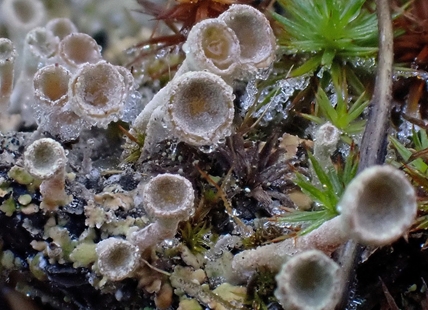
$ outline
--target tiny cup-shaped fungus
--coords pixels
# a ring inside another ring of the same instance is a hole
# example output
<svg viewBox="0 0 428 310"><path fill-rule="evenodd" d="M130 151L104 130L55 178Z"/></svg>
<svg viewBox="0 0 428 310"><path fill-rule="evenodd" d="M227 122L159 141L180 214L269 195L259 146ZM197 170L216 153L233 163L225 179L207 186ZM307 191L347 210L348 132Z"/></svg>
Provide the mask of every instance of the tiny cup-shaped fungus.
<svg viewBox="0 0 428 310"><path fill-rule="evenodd" d="M166 239L172 238L175 236L179 222L186 220L194 213L194 191L191 182L181 176L167 173L158 175L152 179L145 185L142 196L143 205L148 215L155 220L155 222L138 231L133 233L130 240L139 247L142 252L160 242Z"/></svg>
<svg viewBox="0 0 428 310"><path fill-rule="evenodd" d="M77 28L71 20L67 18L57 18L50 20L46 25L46 29L50 31L57 37L61 40L70 34L78 32Z"/></svg>
<svg viewBox="0 0 428 310"><path fill-rule="evenodd" d="M94 39L90 36L86 34L82 33L71 33L62 39L59 45L58 51L58 55L60 59L69 70L75 69L84 64L89 63L93 64L99 62L102 58L100 48Z"/></svg>
<svg viewBox="0 0 428 310"><path fill-rule="evenodd" d="M340 138L340 132L338 128L337 128L329 122L327 122L318 128L315 134L314 149L314 157L318 160L322 167L331 167L332 163L330 158L331 154L333 154L336 149L337 144Z"/></svg>
<svg viewBox="0 0 428 310"><path fill-rule="evenodd" d="M111 122L117 120L122 112L127 93L127 89L122 74L117 71L116 67L104 61L93 64L85 64L75 73L69 84L69 91L68 95L71 109L78 115L84 119L92 126L105 127Z"/></svg>
<svg viewBox="0 0 428 310"><path fill-rule="evenodd" d="M288 239L279 243L262 246L256 249L244 251L236 255L233 260L232 266L238 277L247 278L261 266L264 266L275 272L285 257L310 249L319 249L325 253L330 254L346 241L352 239L364 245L375 246L384 246L393 242L406 233L414 221L417 211L416 194L414 188L401 171L391 166L374 166L366 169L354 178L347 187L337 207L342 214L324 223L318 228L305 235L292 239Z"/></svg>
<svg viewBox="0 0 428 310"><path fill-rule="evenodd" d="M18 70L21 69L20 75L16 83L11 96L11 100L9 110L12 113L18 113L26 109L32 104L33 96L32 80L39 67L45 65L54 59L54 56L57 50L59 39L56 37L49 31L42 27L37 27L28 32L25 38L23 50L23 54L19 61L15 66ZM32 116L23 116L24 119Z"/></svg>
<svg viewBox="0 0 428 310"><path fill-rule="evenodd" d="M162 222L164 227L168 227L170 223L174 224L172 228L179 222L183 220L187 220L193 213L194 195L194 191L191 183L184 177L177 175L165 173L156 176L148 182L144 189L143 198L144 207L149 216L155 219Z"/></svg>
<svg viewBox="0 0 428 310"><path fill-rule="evenodd" d="M139 260L140 254L138 248L130 243L131 242L118 238L111 237L99 242L96 247L96 252L98 260L98 267L101 274L111 281L119 281L132 276L139 264Z"/></svg>
<svg viewBox="0 0 428 310"><path fill-rule="evenodd" d="M173 134L181 140L189 144L197 146L209 145L213 145L230 134L231 130L234 113L233 98L233 89L228 85L217 75L207 72L201 72L189 72L173 80L169 92L169 99L167 105L167 111L169 120Z"/></svg>
<svg viewBox="0 0 428 310"><path fill-rule="evenodd" d="M346 189L343 196L338 205L338 209L341 213L343 228L350 231L350 237L363 244L377 246L381 246L389 244L401 237L411 226L415 218L417 210L416 195L413 187L406 177L403 172L391 166L386 165L382 166L375 166L368 168L363 171L353 179Z"/></svg>
<svg viewBox="0 0 428 310"><path fill-rule="evenodd" d="M206 19L196 24L190 31L186 42L182 49L186 52L186 59L182 67L194 71L200 71L205 70L225 78L232 76L239 62L240 49L238 39L234 33L223 21L216 19ZM181 69L178 74L179 76L184 69Z"/></svg>
<svg viewBox="0 0 428 310"><path fill-rule="evenodd" d="M16 51L14 46L12 42L8 39L4 38L0 38L0 114L6 112L9 102L10 96L12 92L13 81L14 75L14 64L16 56Z"/></svg>
<svg viewBox="0 0 428 310"><path fill-rule="evenodd" d="M4 0L0 7L1 18L8 30L10 38L14 42L20 42L27 32L34 28L43 24L46 16L46 11L43 2L39 0Z"/></svg>
<svg viewBox="0 0 428 310"><path fill-rule="evenodd" d="M38 70L35 75L33 81L35 98L41 109L45 111L47 110L60 109L68 100L68 86L71 75L69 71L63 66L53 64L44 67Z"/></svg>
<svg viewBox="0 0 428 310"><path fill-rule="evenodd" d="M279 302L285 309L302 310L329 310L334 309L339 300L340 294L340 266L322 252L317 250L310 250L296 255L285 263L276 277L277 287L275 294Z"/></svg>
<svg viewBox="0 0 428 310"><path fill-rule="evenodd" d="M35 105L33 106L37 117L37 122L41 131L47 131L53 136L59 137L63 141L68 141L77 138L84 126L81 118L73 112L64 107L68 101L68 86L71 75L69 71L63 66L54 64L46 66L38 70L35 75L33 80L34 88Z"/></svg>
<svg viewBox="0 0 428 310"><path fill-rule="evenodd" d="M235 33L239 41L240 49L240 62L244 64L248 64L258 69L269 67L275 59L276 45L276 40L269 22L263 13L248 5L236 5L232 5L232 6L218 17L218 19L224 21Z"/></svg>
<svg viewBox="0 0 428 310"><path fill-rule="evenodd" d="M41 64L45 64L53 58L56 52L58 47L59 39L53 35L54 34L43 27L38 27L31 30L27 35L24 42L24 68L23 68L26 73L32 77L41 65Z"/></svg>
<svg viewBox="0 0 428 310"><path fill-rule="evenodd" d="M50 138L42 138L30 144L24 154L24 164L29 173L34 177L43 180L40 186L40 192L42 196L42 200L41 207L50 210L54 210L59 206L69 203L71 197L67 196L65 189L65 166L67 159L65 155L64 149L61 144Z"/></svg>

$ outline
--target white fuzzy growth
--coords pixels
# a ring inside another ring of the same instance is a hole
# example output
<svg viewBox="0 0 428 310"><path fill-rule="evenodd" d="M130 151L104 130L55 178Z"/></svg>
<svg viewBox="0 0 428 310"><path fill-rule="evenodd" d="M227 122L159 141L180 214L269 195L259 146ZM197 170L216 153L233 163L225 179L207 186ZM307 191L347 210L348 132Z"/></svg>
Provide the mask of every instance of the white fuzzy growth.
<svg viewBox="0 0 428 310"><path fill-rule="evenodd" d="M340 139L340 135L341 133L338 128L337 128L329 122L327 122L319 127L315 133L314 146L314 157L318 160L320 164L323 168L327 168L332 167L331 156L336 151L337 145Z"/></svg>
<svg viewBox="0 0 428 310"><path fill-rule="evenodd" d="M334 309L339 300L340 294L340 266L322 252L315 250L311 250L296 255L285 263L276 277L277 287L275 294L279 302L285 309L304 310L327 310Z"/></svg>
<svg viewBox="0 0 428 310"><path fill-rule="evenodd" d="M4 38L0 38L0 114L6 113L9 103L10 98L12 91L13 86L14 70L14 65L16 57L16 50L12 42L8 39Z"/></svg>
<svg viewBox="0 0 428 310"><path fill-rule="evenodd" d="M96 252L98 259L98 267L101 274L111 281L119 281L132 276L134 272L139 265L139 258L140 254L137 247L133 245L128 241L118 238L110 237L110 238L103 240L96 245Z"/></svg>

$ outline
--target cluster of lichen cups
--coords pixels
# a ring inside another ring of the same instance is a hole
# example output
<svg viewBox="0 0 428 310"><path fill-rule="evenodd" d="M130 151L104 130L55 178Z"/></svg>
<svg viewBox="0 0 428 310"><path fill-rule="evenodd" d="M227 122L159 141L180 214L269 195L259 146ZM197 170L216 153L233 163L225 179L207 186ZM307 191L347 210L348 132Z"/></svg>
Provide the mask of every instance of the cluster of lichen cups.
<svg viewBox="0 0 428 310"><path fill-rule="evenodd" d="M215 146L232 133L235 114L233 88L236 80L249 80L273 64L276 49L275 38L268 21L262 13L247 5L233 5L217 18L204 20L193 27L183 48L186 58L173 79L154 96L132 123L129 135L146 135L142 153L153 154L159 142L172 138L193 146ZM110 122L120 120L129 96L134 92L134 81L130 71L103 61L98 44L89 36L78 32L73 24L64 19L57 19L42 27L30 29L22 46L15 48L9 39L0 39L0 112L26 110L29 103L35 111L39 134L46 130L62 141L77 139L82 130L93 126L106 127ZM383 246L391 243L407 232L414 220L417 209L415 191L402 172L389 166L375 166L361 172L348 186L337 207L340 215L306 235L242 252L234 256L232 263L233 275L229 277L237 283L242 283L261 268L266 268L276 273L277 288L274 294L284 309L334 309L340 296L340 267L328 256L349 238L368 246ZM142 207L150 219L150 223L129 231L127 238L107 237L91 247L96 257L88 262L93 265L93 269L107 281L121 281L127 278L141 277L157 245L176 236L179 223L188 220L194 213L195 194L191 182L180 175L164 173L141 183L132 195L136 207ZM66 154L61 144L50 138L41 138L27 146L24 156L23 166L33 178L40 181L41 207L47 213L56 211L72 201L72 196L66 193ZM318 130L313 153L325 167L331 166L330 155L336 148L340 132L328 122ZM14 77L13 69L17 48L22 52L20 71L15 88L12 88ZM3 8L12 1L5 0ZM35 104L31 103L34 94Z"/></svg>
<svg viewBox="0 0 428 310"><path fill-rule="evenodd" d="M186 57L175 76L165 87L160 90L137 117L131 127L130 133L134 135L145 134L146 138L144 146L144 152L152 153L156 144L164 139L174 137L188 144L196 146L216 145L220 141L231 134L234 114L233 95L233 84L236 79L247 80L256 75L258 71L268 69L274 61L276 49L275 38L268 21L264 15L252 7L245 5L233 5L216 19L207 19L195 25L191 30L183 47ZM257 36L250 35L256 32L261 35Z"/></svg>

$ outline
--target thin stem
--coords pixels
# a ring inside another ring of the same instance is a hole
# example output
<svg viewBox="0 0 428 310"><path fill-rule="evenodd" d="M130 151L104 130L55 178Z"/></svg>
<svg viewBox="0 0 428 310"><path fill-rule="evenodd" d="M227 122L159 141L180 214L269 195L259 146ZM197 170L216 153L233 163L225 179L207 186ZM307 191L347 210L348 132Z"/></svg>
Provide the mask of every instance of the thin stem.
<svg viewBox="0 0 428 310"><path fill-rule="evenodd" d="M387 140L387 134L389 126L389 118L391 106L392 90L393 39L393 33L389 2L388 0L376 0L379 32L379 49L377 73L374 93L369 107L370 111L363 137L360 150L360 160L358 173L370 166L383 163L385 159ZM342 278L343 288L341 301L338 308L344 309L348 303L349 292L354 281L355 271L355 267L359 260L359 254L361 251L361 246L354 241L350 240L344 246L339 258L339 262L342 266Z"/></svg>

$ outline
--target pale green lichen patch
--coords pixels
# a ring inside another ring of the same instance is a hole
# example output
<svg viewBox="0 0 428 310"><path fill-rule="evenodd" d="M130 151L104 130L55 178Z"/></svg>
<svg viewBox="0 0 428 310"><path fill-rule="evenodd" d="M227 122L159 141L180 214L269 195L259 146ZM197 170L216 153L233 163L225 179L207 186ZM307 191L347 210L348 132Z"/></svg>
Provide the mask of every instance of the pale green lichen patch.
<svg viewBox="0 0 428 310"><path fill-rule="evenodd" d="M11 217L16 210L16 205L12 195L11 197L4 201L0 207L0 210L5 213L6 217L7 216Z"/></svg>
<svg viewBox="0 0 428 310"><path fill-rule="evenodd" d="M15 258L13 252L9 250L7 250L2 252L0 262L1 266L8 270L12 270L14 267L14 260Z"/></svg>
<svg viewBox="0 0 428 310"><path fill-rule="evenodd" d="M93 243L82 243L78 245L77 245L75 249L71 252L69 257L72 262L73 262L73 266L74 268L83 267L89 267L92 263L96 261L97 257L95 249L97 244Z"/></svg>
<svg viewBox="0 0 428 310"><path fill-rule="evenodd" d="M27 194L23 194L25 195L22 195L18 197L18 201L21 205L26 206L32 201L32 199L31 195Z"/></svg>
<svg viewBox="0 0 428 310"><path fill-rule="evenodd" d="M203 310L202 306L194 299L184 299L180 301L178 310Z"/></svg>
<svg viewBox="0 0 428 310"><path fill-rule="evenodd" d="M55 226L48 229L48 236L53 239L53 243L59 245L62 251L62 256L61 258L65 261L70 261L69 256L71 253L75 248L77 244L77 240L73 240L70 236L69 232L66 228L58 227L60 226Z"/></svg>
<svg viewBox="0 0 428 310"><path fill-rule="evenodd" d="M32 274L33 274L35 278L42 281L46 281L47 279L47 277L44 271L40 266L41 261L43 258L43 254L41 253L39 253L32 257L28 257L27 261L29 265L29 269Z"/></svg>
<svg viewBox="0 0 428 310"><path fill-rule="evenodd" d="M11 190L11 188L7 188L7 189L0 188L0 198L2 198L6 196Z"/></svg>
<svg viewBox="0 0 428 310"><path fill-rule="evenodd" d="M34 178L22 167L17 166L13 166L9 171L7 175L18 183L23 185L27 185L31 184L34 180Z"/></svg>

